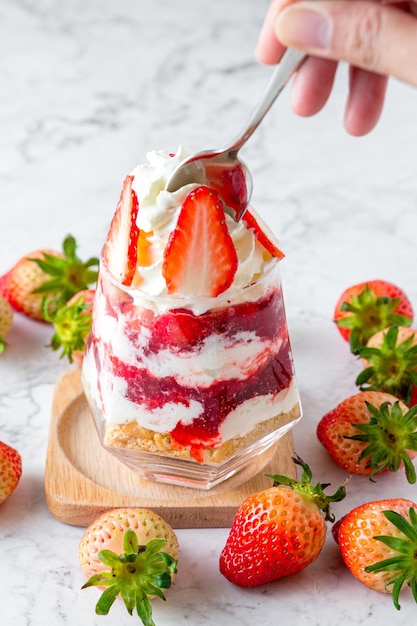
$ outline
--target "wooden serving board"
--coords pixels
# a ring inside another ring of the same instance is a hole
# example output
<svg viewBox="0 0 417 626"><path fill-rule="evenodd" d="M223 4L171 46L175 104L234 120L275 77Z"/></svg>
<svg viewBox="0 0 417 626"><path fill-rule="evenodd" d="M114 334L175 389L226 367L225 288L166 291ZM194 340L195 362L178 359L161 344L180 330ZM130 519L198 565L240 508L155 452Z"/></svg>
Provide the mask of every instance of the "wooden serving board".
<svg viewBox="0 0 417 626"><path fill-rule="evenodd" d="M266 467L251 465L243 476L246 481L241 485L242 473L207 491L163 484L142 479L101 446L81 384L80 372L77 368L65 372L58 380L54 389L45 473L45 489L47 505L52 515L62 522L78 526L88 526L104 511L113 508L128 506L147 507L158 513L175 528L230 527L237 508L246 496L271 486L271 479L264 477L266 473L284 474L292 477L296 477L296 468L292 459L293 449L291 432L286 435L268 452L270 459Z"/></svg>

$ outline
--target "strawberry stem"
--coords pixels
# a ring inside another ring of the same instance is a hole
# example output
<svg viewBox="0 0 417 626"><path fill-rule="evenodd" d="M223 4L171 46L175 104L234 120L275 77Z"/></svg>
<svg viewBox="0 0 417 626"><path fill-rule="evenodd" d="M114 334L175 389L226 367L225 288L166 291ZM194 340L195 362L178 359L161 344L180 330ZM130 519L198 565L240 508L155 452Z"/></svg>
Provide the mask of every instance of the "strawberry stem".
<svg viewBox="0 0 417 626"><path fill-rule="evenodd" d="M103 550L98 553L99 560L112 569L94 575L83 585L82 589L93 586L106 587L96 605L96 614L107 615L116 598L120 595L130 616L135 609L144 626L155 626L152 616L152 608L150 597L155 596L165 600L163 590L171 587L172 577L177 571L177 560L161 550L166 543L165 539L158 538L151 540L144 546L139 545L136 533L129 528L124 535L123 546L124 554L118 555L109 550Z"/></svg>
<svg viewBox="0 0 417 626"><path fill-rule="evenodd" d="M330 512L330 504L333 502L338 502L344 499L346 495L346 490L344 486L340 486L333 495L329 496L324 493L324 489L330 484L317 483L314 487L311 483L312 477L312 472L309 466L296 454L292 459L296 464L301 466L303 471L300 481L286 476L269 474L266 475L274 480L273 486L286 485L295 491L302 494L311 500L315 502L319 509L323 511L325 515L325 520L333 522L335 518Z"/></svg>
<svg viewBox="0 0 417 626"><path fill-rule="evenodd" d="M349 339L351 352L355 355L361 347L365 346L370 337L377 332L393 325L406 326L411 326L412 320L407 316L396 313L396 309L400 303L401 299L387 296L377 296L374 290L367 284L361 292L357 295L352 295L350 302L344 301L341 307L341 311L349 314L335 321L337 325L350 331Z"/></svg>
<svg viewBox="0 0 417 626"><path fill-rule="evenodd" d="M66 302L79 291L83 290L96 283L98 274L97 268L99 263L99 259L95 257L89 258L85 263L77 256L76 252L77 246L75 238L71 235L67 235L63 242L62 246L63 254L59 256L44 252L41 258L28 258L35 263L47 274L51 276L51 278L35 289L33 293L41 293L55 296Z"/></svg>
<svg viewBox="0 0 417 626"><path fill-rule="evenodd" d="M85 295L80 294L80 297L68 304L64 303L60 299L54 300L48 300L43 297L42 306L42 314L46 322L53 323L54 329L49 346L55 351L61 349L60 358L68 358L69 362L73 363L73 353L77 351L84 352L85 348L85 344L91 328L92 318L91 306L85 302Z"/></svg>
<svg viewBox="0 0 417 626"><path fill-rule="evenodd" d="M410 456L407 450L417 451L417 405L405 412L401 408L399 401L382 403L379 408L366 401L365 402L371 416L368 423L352 423L353 427L360 431L358 435L346 436L344 438L363 442L367 444L357 461L360 462L364 459L368 459L368 464L372 471L370 475L371 481L374 475L386 470L396 473L403 463L408 482L413 485L416 481L416 472Z"/></svg>
<svg viewBox="0 0 417 626"><path fill-rule="evenodd" d="M369 347L361 348L358 352L359 357L366 360L369 364L357 377L356 383L362 391L372 390L387 392L403 400L406 404L410 403L413 388L417 383L417 345L413 346L414 336L409 336L405 341L398 343L399 326L392 326L385 334L380 348Z"/></svg>

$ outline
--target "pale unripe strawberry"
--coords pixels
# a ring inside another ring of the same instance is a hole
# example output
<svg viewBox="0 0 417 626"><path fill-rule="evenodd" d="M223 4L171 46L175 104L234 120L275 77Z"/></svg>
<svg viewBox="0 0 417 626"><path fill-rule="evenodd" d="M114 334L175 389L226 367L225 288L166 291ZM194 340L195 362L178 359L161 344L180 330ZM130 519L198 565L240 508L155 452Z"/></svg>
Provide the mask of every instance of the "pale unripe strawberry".
<svg viewBox="0 0 417 626"><path fill-rule="evenodd" d="M411 500L399 498L368 502L357 507L344 516L338 523L334 536L338 544L344 561L351 572L359 581L371 589L385 593L392 593L395 608L400 609L399 594L409 586L417 603L417 576L416 565L417 543L417 504Z"/></svg>
<svg viewBox="0 0 417 626"><path fill-rule="evenodd" d="M165 599L163 590L169 588L176 570L179 548L177 539L172 527L157 514L145 508L118 508L104 513L91 524L82 537L79 547L80 564L84 573L89 579L82 588L95 586L106 588L96 605L96 614L107 614L115 599L120 594L129 613L135 609L144 624L153 624L151 617L151 598L155 596Z"/></svg>

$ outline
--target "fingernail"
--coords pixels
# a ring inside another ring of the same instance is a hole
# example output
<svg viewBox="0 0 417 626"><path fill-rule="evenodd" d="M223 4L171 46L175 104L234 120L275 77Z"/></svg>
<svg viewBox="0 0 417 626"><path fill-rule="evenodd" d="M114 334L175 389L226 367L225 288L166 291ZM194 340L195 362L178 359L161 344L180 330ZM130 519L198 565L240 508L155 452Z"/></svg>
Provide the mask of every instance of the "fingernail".
<svg viewBox="0 0 417 626"><path fill-rule="evenodd" d="M303 48L328 50L331 42L332 28L332 23L328 16L315 8L307 8L295 3L283 11L279 15L275 23L275 32L280 41L289 46L299 46Z"/></svg>

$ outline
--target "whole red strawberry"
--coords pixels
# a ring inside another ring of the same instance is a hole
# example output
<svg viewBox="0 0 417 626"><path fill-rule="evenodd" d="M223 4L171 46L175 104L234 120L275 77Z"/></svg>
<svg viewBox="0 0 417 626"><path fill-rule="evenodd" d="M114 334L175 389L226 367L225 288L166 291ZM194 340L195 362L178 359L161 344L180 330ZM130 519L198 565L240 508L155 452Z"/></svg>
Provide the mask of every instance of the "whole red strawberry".
<svg viewBox="0 0 417 626"><path fill-rule="evenodd" d="M0 503L6 500L14 491L20 479L22 472L22 462L20 454L17 450L5 443L0 441Z"/></svg>
<svg viewBox="0 0 417 626"><path fill-rule="evenodd" d="M412 322L414 313L410 300L402 289L388 281L380 280L372 280L365 282L359 283L347 288L341 295L334 310L334 320L340 333L344 339L350 342L351 351L356 354L358 349L364 346L373 334L394 324L408 327Z"/></svg>
<svg viewBox="0 0 417 626"><path fill-rule="evenodd" d="M333 496L326 496L323 491L324 485L318 484L314 486L311 483L312 476L310 468L300 458L294 458L295 462L301 466L303 470L301 481L282 476L272 476L275 485L269 489L249 496L241 505L234 519L230 533L220 556L220 571L230 582L243 587L252 587L262 585L297 572L311 564L319 555L323 547L327 530L326 520L334 520L330 513L330 503L342 500L345 496L345 487L340 487Z"/></svg>
<svg viewBox="0 0 417 626"><path fill-rule="evenodd" d="M387 393L375 391L367 391L358 393L347 398L321 418L317 428L317 435L319 440L336 463L350 473L373 476L378 473L388 471L394 472L404 466L409 483L416 483L416 473L412 460L417 454L417 407L410 408L395 397Z"/></svg>
<svg viewBox="0 0 417 626"><path fill-rule="evenodd" d="M416 603L417 600L417 505L408 499L394 498L365 503L355 508L337 523L337 533L335 537L340 549L343 560L351 572L358 580L371 589L385 593L392 593L395 608L400 609L399 594L406 586L410 587Z"/></svg>

